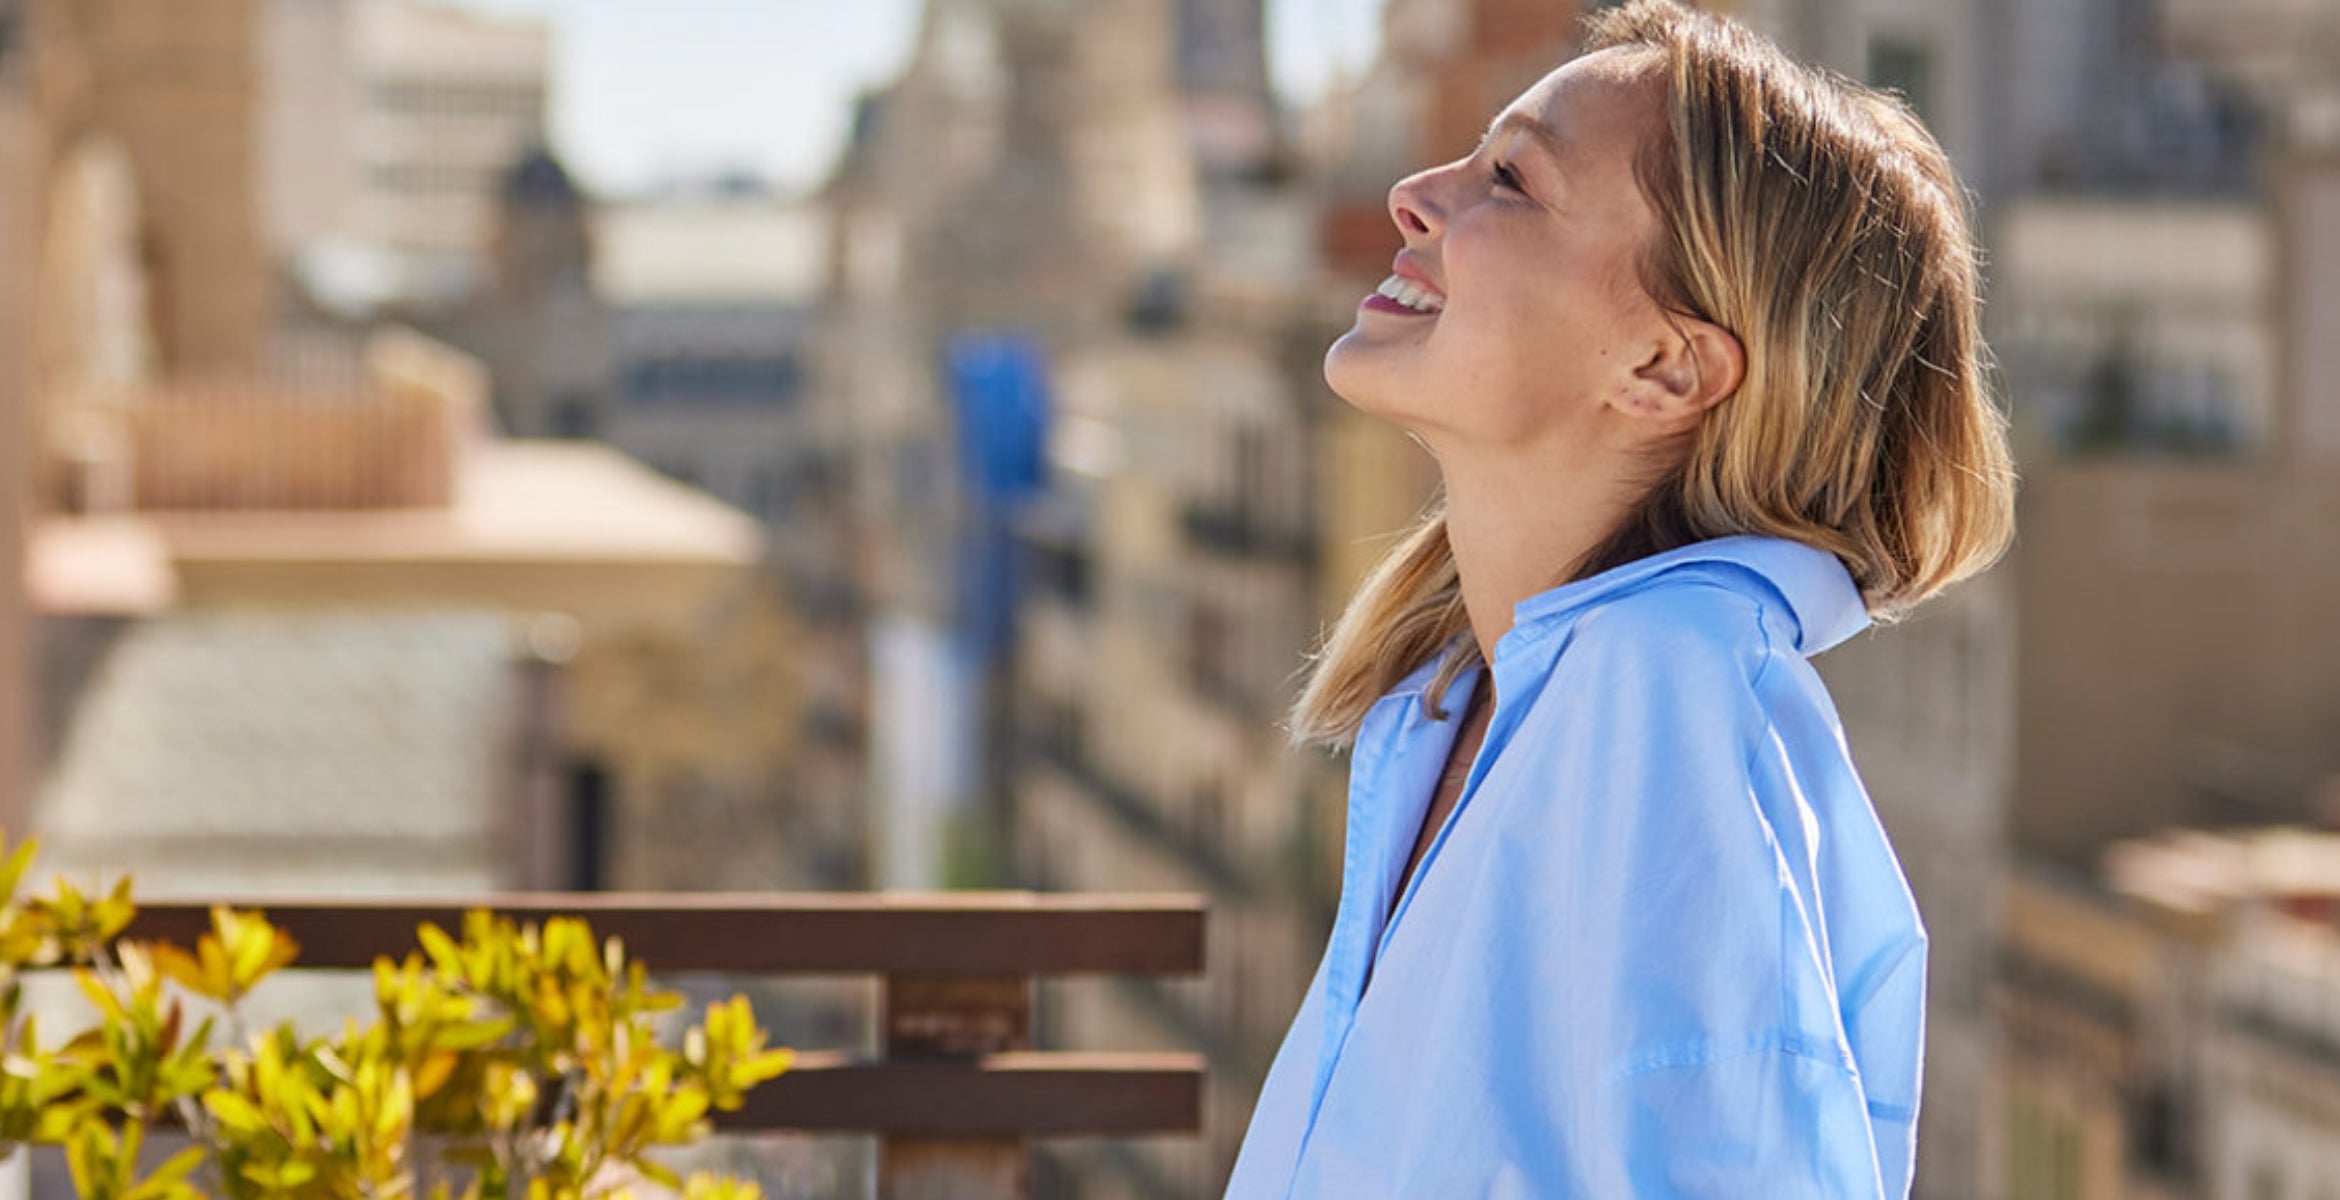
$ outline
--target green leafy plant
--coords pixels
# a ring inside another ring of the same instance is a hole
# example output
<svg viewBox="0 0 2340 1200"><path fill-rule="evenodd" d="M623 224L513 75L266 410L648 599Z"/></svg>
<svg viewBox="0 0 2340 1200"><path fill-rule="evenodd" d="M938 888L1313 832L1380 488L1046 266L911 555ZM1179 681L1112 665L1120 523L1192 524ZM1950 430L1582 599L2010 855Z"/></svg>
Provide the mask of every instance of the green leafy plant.
<svg viewBox="0 0 2340 1200"><path fill-rule="evenodd" d="M240 1005L260 982L296 961L299 946L260 914L219 908L193 949L121 939L136 912L127 878L99 897L58 878L49 895L20 899L16 892L35 850L30 841L0 859L0 1157L31 1144L59 1145L83 1200L621 1200L646 1183L693 1200L761 1200L756 1185L703 1173L684 1180L651 1153L705 1138L711 1112L737 1110L751 1089L788 1068L790 1051L769 1047L743 996L712 1004L672 1049L656 1039L657 1016L681 1006L681 996L649 987L643 965L574 917L521 925L481 910L466 914L460 937L424 923L415 952L374 963L375 1018L326 1036L306 1036L289 1023L245 1035ZM67 966L99 1021L55 1047L44 1046L34 1018L21 1010L24 972ZM139 1155L156 1123L175 1116L193 1143L141 1176ZM188 995L218 1007L232 1034L215 1046L216 1016L188 1026Z"/></svg>

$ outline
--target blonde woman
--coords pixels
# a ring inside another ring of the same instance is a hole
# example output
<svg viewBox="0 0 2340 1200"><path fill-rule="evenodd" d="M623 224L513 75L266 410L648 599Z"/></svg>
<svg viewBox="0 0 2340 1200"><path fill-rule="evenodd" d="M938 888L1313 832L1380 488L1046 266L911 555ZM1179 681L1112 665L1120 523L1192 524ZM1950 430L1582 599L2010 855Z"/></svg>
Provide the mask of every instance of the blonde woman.
<svg viewBox="0 0 2340 1200"><path fill-rule="evenodd" d="M1236 1200L1492 1197L1905 1197L1910 1183L1921 1072L1927 935L1847 751L1834 708L1807 659L1986 566L2010 538L2012 480L2002 418L1985 390L1975 264L1959 186L1937 144L1899 102L1796 64L1734 23L1659 0L1637 0L1592 18L1588 49L1506 107L1474 154L1398 182L1388 205L1405 247L1324 366L1337 393L1415 435L1441 467L1443 501L1365 583L1325 646L1292 722L1304 742L1354 745L1343 892L1327 954L1269 1074L1226 1194Z"/></svg>

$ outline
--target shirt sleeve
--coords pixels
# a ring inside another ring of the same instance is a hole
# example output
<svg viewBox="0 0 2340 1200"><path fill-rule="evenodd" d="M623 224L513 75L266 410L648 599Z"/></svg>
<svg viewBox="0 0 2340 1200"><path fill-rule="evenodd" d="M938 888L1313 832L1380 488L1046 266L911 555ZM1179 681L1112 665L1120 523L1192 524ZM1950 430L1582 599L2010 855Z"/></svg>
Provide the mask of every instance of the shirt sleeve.
<svg viewBox="0 0 2340 1200"><path fill-rule="evenodd" d="M1756 685L1775 664L1752 603L1717 587L1674 587L1587 615L1556 665L1534 737L1549 785L1532 844L1562 854L1567 881L1520 887L1540 896L1542 939L1530 977L1547 992L1530 1011L1571 1013L1571 1029L1521 1035L1555 1047L1546 1078L1577 1080L1578 1095L1548 1094L1545 1109L1562 1174L1550 1182L1578 1185L1587 1195L1657 1198L1821 1197L1902 1200L1884 1186L1864 1090L1838 1005L1819 901L1795 863L1810 840L1810 816L1762 761L1776 751Z"/></svg>
<svg viewBox="0 0 2340 1200"><path fill-rule="evenodd" d="M1883 954L1861 996L1847 996L1850 1032L1856 1046L1862 1046L1861 1077L1872 1139L1877 1152L1882 1192L1895 1200L1908 1194L1913 1180L1919 1098L1922 1091L1924 1067L1924 1014L1929 944L1922 933Z"/></svg>

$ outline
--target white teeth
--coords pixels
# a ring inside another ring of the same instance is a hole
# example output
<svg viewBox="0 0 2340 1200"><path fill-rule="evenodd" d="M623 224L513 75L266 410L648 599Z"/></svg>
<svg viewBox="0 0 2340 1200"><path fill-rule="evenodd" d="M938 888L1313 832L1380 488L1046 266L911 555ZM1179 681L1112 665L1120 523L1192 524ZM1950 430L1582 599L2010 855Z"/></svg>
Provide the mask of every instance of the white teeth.
<svg viewBox="0 0 2340 1200"><path fill-rule="evenodd" d="M1393 274L1382 282L1376 289L1377 293L1415 311L1426 313L1436 313L1442 310L1442 301L1424 288L1402 277Z"/></svg>

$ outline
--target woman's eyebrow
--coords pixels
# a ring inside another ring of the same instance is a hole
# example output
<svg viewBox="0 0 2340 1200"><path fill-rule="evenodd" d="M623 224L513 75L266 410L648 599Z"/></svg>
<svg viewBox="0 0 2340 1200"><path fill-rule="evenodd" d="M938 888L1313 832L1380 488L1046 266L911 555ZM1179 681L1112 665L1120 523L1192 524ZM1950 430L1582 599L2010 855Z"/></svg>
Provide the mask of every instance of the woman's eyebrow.
<svg viewBox="0 0 2340 1200"><path fill-rule="evenodd" d="M1557 162L1565 162L1567 157L1564 144L1557 133L1544 123L1516 110L1502 114L1482 138L1482 147L1500 133L1508 129L1517 129L1525 134Z"/></svg>

